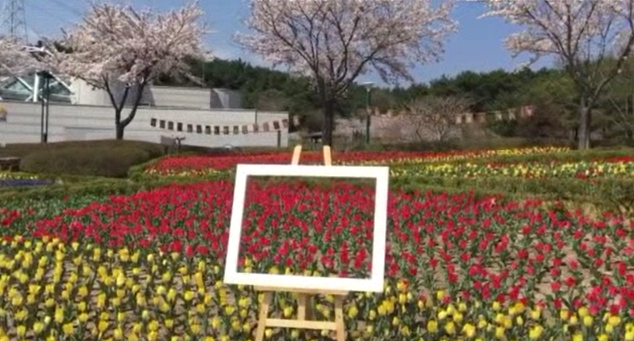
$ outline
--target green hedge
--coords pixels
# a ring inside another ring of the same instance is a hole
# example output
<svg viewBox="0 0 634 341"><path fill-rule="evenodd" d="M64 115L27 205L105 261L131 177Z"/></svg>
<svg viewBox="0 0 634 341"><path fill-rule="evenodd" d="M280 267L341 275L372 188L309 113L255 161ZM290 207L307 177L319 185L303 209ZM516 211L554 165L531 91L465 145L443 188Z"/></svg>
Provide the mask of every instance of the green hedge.
<svg viewBox="0 0 634 341"><path fill-rule="evenodd" d="M0 147L0 157L18 157L22 158L36 152L47 151L70 148L114 148L125 147L141 149L147 151L152 158L158 157L164 155L166 151L166 147L162 145L143 141L117 140L94 140L90 141L70 141L54 142L45 144L37 143L9 144L4 147Z"/></svg>
<svg viewBox="0 0 634 341"><path fill-rule="evenodd" d="M120 146L116 147L72 147L40 151L31 153L22 159L20 165L20 170L29 173L43 174L55 176L66 175L101 176L104 177L117 177L121 178L126 177L131 166L146 162L151 159L153 155L146 150L127 146Z"/></svg>
<svg viewBox="0 0 634 341"><path fill-rule="evenodd" d="M8 188L0 192L0 207L5 202L9 202L35 200L59 199L64 197L85 196L106 196L122 194L124 195L131 194L142 190L149 189L165 185L163 182L147 183L139 183L121 179L100 179L87 182L58 184L46 186Z"/></svg>

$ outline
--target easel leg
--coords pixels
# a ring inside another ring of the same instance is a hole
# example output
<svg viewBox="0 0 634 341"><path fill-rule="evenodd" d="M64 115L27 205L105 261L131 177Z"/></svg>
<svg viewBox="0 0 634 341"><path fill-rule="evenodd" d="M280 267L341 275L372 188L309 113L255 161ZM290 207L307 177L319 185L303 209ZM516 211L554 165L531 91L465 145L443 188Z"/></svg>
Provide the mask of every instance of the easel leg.
<svg viewBox="0 0 634 341"><path fill-rule="evenodd" d="M345 325L343 311L343 296L335 296L334 304L335 308L335 313L336 335L336 341L345 341L346 336L345 335Z"/></svg>
<svg viewBox="0 0 634 341"><path fill-rule="evenodd" d="M258 322L255 341L263 341L265 333L266 326L266 322L268 318L269 308L271 303L272 293L270 292L265 292L264 295L263 300L260 305L260 309Z"/></svg>
<svg viewBox="0 0 634 341"><path fill-rule="evenodd" d="M306 319L306 309L307 297L304 293L299 293L297 298L298 306L298 320L303 321Z"/></svg>

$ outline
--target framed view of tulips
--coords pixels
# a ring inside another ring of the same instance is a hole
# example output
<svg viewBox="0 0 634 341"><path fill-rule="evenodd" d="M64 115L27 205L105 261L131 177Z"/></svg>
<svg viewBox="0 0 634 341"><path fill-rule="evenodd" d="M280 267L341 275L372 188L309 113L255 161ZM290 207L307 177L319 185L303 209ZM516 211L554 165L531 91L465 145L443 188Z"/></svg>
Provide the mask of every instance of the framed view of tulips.
<svg viewBox="0 0 634 341"><path fill-rule="evenodd" d="M337 166L277 165L254 165L238 164L236 172L229 236L224 275L224 282L228 284L261 286L283 289L298 288L312 290L325 290L368 292L382 292L384 288L384 283L388 197L389 167ZM255 273L239 271L239 263L244 264L244 259L240 259L240 251L243 229L247 183L249 177L262 177L285 178L293 177L304 178L334 178L357 179L375 179L375 185L371 265L369 278L320 277L296 275L297 274Z"/></svg>

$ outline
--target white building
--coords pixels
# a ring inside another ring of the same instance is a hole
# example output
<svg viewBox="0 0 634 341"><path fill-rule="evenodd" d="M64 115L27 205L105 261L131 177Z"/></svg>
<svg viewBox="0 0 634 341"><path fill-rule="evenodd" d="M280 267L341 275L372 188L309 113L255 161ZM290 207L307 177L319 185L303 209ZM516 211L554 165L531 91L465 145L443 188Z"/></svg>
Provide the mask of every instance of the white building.
<svg viewBox="0 0 634 341"><path fill-rule="evenodd" d="M158 86L150 86L145 89L137 115L125 131L125 138L159 143L162 139L177 134L185 137L183 144L207 147L234 146L271 146L286 147L288 143L288 112L261 112L251 109L241 109L241 95L233 90ZM82 80L74 79L67 82L56 78L50 82L50 94L48 141L109 139L115 136L113 107L106 91L94 88ZM0 105L5 112L5 119L0 122L0 143L31 143L40 141L42 120L42 101L43 84L38 77L18 77L0 80ZM125 87L117 83L114 96L121 96ZM127 97L127 105L131 104L135 97L134 89ZM123 117L127 117L129 109L124 107Z"/></svg>
<svg viewBox="0 0 634 341"><path fill-rule="evenodd" d="M207 109L242 109L242 98L239 91L217 88L207 88L160 86L149 85L145 87L141 102L142 106ZM97 89L80 79L63 80L56 77L50 82L51 102L68 103L82 105L88 105L107 106L111 105L110 97L104 89ZM8 77L0 80L0 99L22 101L39 102L44 91L44 82L36 74L25 77ZM126 87L123 83L114 81L112 86L115 98L120 99ZM131 87L126 98L127 105L131 105L136 97L136 87Z"/></svg>

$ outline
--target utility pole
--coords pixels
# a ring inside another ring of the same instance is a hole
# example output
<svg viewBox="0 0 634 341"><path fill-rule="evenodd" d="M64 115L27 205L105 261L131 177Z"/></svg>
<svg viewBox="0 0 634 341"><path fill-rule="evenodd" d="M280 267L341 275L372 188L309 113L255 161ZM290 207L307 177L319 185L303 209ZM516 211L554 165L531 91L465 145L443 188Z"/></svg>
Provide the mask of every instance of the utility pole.
<svg viewBox="0 0 634 341"><path fill-rule="evenodd" d="M370 145L371 115L371 94L372 88L374 84L373 82L366 82L362 84L364 85L366 89L366 122L365 120L366 126L366 141L366 145Z"/></svg>
<svg viewBox="0 0 634 341"><path fill-rule="evenodd" d="M12 38L21 41L25 44L28 42L28 38L26 20L26 15L24 3L24 0L4 0L2 11L3 14L2 19L2 32Z"/></svg>

